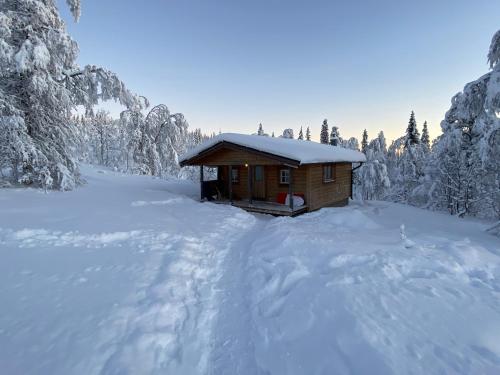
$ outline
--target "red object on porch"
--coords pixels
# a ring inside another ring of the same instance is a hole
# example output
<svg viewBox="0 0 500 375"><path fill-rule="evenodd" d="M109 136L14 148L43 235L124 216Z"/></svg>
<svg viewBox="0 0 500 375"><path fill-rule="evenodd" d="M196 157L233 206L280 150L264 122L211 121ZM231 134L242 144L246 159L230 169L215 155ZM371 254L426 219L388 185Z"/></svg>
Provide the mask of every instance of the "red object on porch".
<svg viewBox="0 0 500 375"><path fill-rule="evenodd" d="M286 196L289 194L286 192L279 192L277 195L276 202L281 204L285 204L286 198ZM305 202L305 197L304 193L293 193L294 196L298 196L302 198Z"/></svg>

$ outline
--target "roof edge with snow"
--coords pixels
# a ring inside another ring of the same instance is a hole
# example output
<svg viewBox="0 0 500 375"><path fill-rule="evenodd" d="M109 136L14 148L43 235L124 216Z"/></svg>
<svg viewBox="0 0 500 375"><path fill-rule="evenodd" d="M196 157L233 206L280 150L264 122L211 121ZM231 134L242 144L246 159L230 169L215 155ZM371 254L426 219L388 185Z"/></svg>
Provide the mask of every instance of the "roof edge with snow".
<svg viewBox="0 0 500 375"><path fill-rule="evenodd" d="M364 154L358 151L336 146L327 145L311 141L263 136L232 133L222 133L202 143L186 153L179 158L179 162L181 166L189 165L190 160L198 157L206 152L221 144L227 143L253 150L260 153L266 154L270 157L277 157L284 160L282 161L300 165L307 164L341 162L365 162L366 158Z"/></svg>

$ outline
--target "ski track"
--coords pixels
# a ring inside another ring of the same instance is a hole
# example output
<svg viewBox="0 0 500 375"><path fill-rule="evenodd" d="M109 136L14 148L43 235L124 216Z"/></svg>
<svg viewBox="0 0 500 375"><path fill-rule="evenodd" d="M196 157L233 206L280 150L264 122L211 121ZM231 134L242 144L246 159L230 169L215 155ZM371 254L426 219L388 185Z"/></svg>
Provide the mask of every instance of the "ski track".
<svg viewBox="0 0 500 375"><path fill-rule="evenodd" d="M104 342L115 341L116 332L123 332L121 342L113 350L100 373L105 374L136 373L180 373L185 374L205 373L207 366L207 355L212 323L217 310L214 284L222 272L221 265L228 252L232 249L233 241L239 240L235 231L249 231L254 224L249 216L243 225L240 216L247 216L243 213L237 213L222 222L218 230L193 238L179 238L171 245L177 254L177 258L169 263L166 253L159 262L162 266L159 270L155 279L144 291L144 297L132 306L124 308L124 315L130 315L132 318L111 327ZM225 240L225 236L229 231L234 238ZM129 314L129 309L135 310Z"/></svg>
<svg viewBox="0 0 500 375"><path fill-rule="evenodd" d="M138 253L150 253L149 266L144 268L154 271L148 275L149 281L143 281L144 285L136 290L136 297L118 309L104 321L98 323L103 327L95 345L96 351L83 361L74 365L74 373L101 374L145 373L149 374L164 373L200 374L206 371L209 351L208 347L211 336L211 325L217 312L215 285L223 272L221 266L227 254L236 246L241 246L240 236L249 236L256 222L255 218L240 210L230 209L224 220L214 223L209 232L197 231L196 236L146 230L89 234L74 232L51 231L43 229L26 229L18 230L0 229L0 245L12 248L34 248L67 247L97 249L104 249L109 246L126 246ZM60 283L86 283L87 277L74 277L65 280L54 275L53 281ZM115 268L91 267L85 269L85 273L124 270L119 266ZM61 340L68 332L62 331L53 335L52 340ZM32 271L26 270L24 275L31 275Z"/></svg>
<svg viewBox="0 0 500 375"><path fill-rule="evenodd" d="M254 349L251 336L251 332L255 329L250 312L251 302L248 295L249 285L245 274L252 245L259 237L271 217L263 215L255 215L256 225L235 243L225 259L223 264L224 272L217 285L218 297L218 312L211 341L211 350L207 374L219 375L256 374L260 373L254 355Z"/></svg>

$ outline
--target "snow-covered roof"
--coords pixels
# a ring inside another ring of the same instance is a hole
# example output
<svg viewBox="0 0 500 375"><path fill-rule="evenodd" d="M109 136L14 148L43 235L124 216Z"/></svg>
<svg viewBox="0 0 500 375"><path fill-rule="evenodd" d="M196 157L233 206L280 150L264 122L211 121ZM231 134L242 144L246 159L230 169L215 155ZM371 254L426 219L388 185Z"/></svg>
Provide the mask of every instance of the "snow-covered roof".
<svg viewBox="0 0 500 375"><path fill-rule="evenodd" d="M179 162L184 162L192 158L222 142L226 142L260 151L296 161L300 164L305 164L335 162L362 162L366 161L365 155L357 151L337 146L326 145L311 141L263 136L232 133L222 133L204 142L180 157Z"/></svg>

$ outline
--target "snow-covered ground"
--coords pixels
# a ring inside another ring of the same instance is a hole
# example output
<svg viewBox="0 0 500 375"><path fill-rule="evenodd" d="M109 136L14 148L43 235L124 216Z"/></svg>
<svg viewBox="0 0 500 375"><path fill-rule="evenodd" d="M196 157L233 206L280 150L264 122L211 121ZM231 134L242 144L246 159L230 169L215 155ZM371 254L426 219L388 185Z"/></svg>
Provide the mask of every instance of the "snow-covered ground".
<svg viewBox="0 0 500 375"><path fill-rule="evenodd" d="M233 207L197 202L196 184L125 175L86 167L83 171L89 184L72 192L47 194L34 190L0 189L0 373L5 374L457 374L500 374L500 239L483 232L487 224L405 206L380 202L327 209L295 218L275 218L250 214Z"/></svg>

